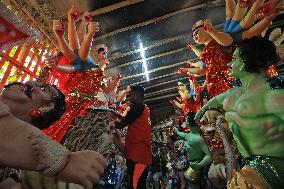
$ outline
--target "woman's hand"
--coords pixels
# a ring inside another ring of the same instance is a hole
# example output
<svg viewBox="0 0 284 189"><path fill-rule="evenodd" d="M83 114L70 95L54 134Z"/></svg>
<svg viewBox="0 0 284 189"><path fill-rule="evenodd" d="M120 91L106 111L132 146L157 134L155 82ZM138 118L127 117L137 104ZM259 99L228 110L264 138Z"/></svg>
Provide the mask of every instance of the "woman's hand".
<svg viewBox="0 0 284 189"><path fill-rule="evenodd" d="M6 116L10 114L10 108L5 104L1 101L1 98L0 101L0 118L4 116Z"/></svg>

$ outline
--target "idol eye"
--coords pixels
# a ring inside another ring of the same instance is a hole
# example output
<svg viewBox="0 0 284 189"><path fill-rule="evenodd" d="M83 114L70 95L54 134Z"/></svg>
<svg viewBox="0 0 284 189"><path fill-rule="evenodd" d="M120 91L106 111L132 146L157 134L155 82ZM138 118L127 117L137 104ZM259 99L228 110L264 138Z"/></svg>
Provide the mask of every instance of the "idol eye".
<svg viewBox="0 0 284 189"><path fill-rule="evenodd" d="M233 56L232 59L232 61L236 61L237 59L237 57Z"/></svg>
<svg viewBox="0 0 284 189"><path fill-rule="evenodd" d="M40 86L40 89L45 92L46 92L46 88L44 86Z"/></svg>
<svg viewBox="0 0 284 189"><path fill-rule="evenodd" d="M197 33L194 33L193 36L194 41L197 37Z"/></svg>
<svg viewBox="0 0 284 189"><path fill-rule="evenodd" d="M48 88L47 85L39 85L41 86L37 86L41 91L46 92L47 92Z"/></svg>

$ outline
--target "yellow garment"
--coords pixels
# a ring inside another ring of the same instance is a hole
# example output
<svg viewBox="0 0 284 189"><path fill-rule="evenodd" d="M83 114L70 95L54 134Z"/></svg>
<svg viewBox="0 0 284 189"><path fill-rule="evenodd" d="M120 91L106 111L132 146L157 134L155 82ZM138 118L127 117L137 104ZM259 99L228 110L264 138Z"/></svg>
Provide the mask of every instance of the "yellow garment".
<svg viewBox="0 0 284 189"><path fill-rule="evenodd" d="M256 170L249 166L244 166L238 173L237 171L234 177L233 177L231 181L229 181L227 185L227 189L269 189L269 187L264 179Z"/></svg>
<svg viewBox="0 0 284 189"><path fill-rule="evenodd" d="M187 178L192 182L198 182L199 179L201 175L201 171L199 171L195 170L190 167L189 167L185 173L185 177Z"/></svg>

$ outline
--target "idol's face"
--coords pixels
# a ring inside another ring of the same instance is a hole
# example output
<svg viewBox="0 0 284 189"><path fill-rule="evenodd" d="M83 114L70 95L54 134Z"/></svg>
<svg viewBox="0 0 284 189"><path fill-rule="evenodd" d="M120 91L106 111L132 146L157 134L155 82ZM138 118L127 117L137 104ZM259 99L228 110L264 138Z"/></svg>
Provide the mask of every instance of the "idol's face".
<svg viewBox="0 0 284 189"><path fill-rule="evenodd" d="M193 31L192 36L194 41L199 44L203 44L205 43L207 38L208 38L209 34L206 32L205 31L204 27L200 26L202 27L199 27L195 30Z"/></svg>
<svg viewBox="0 0 284 189"><path fill-rule="evenodd" d="M237 48L233 54L232 61L227 65L231 67L230 77L231 76L237 77L240 76L244 71L244 63L242 59L240 57L240 50Z"/></svg>
<svg viewBox="0 0 284 189"><path fill-rule="evenodd" d="M53 104L52 99L53 96L57 94L58 91L52 86L36 81L29 81L25 83L16 82L12 83L11 83L5 86L3 91L1 95L1 101L6 104L10 107L11 112L23 115L28 114L31 110L49 106Z"/></svg>

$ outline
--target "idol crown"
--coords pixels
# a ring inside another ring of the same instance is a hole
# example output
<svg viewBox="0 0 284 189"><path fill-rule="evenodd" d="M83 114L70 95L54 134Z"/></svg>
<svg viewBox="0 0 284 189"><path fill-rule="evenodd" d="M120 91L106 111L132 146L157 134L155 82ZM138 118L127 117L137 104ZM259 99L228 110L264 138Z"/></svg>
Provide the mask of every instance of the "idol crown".
<svg viewBox="0 0 284 189"><path fill-rule="evenodd" d="M204 26L203 21L204 20L200 20L196 22L192 27L192 33L194 33L194 31L200 27L203 27Z"/></svg>

